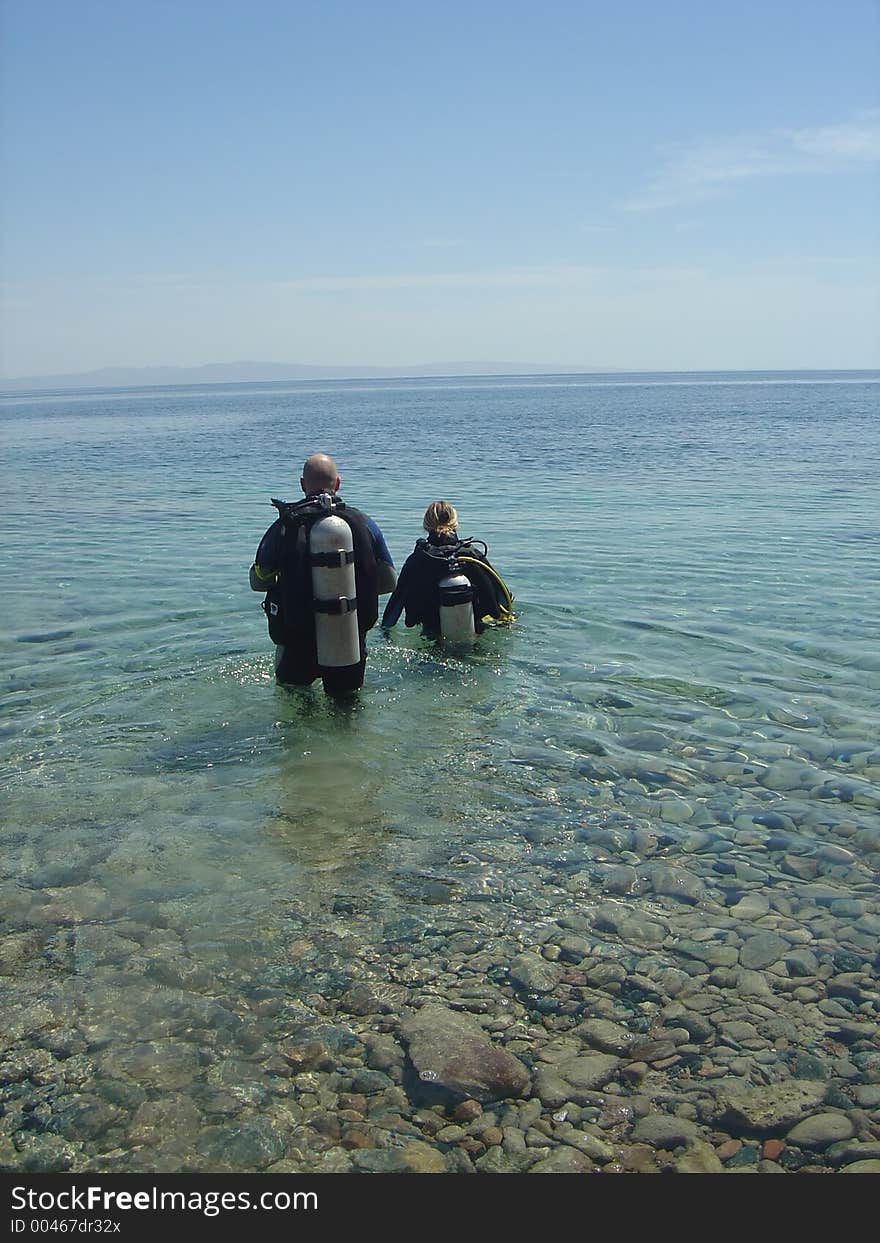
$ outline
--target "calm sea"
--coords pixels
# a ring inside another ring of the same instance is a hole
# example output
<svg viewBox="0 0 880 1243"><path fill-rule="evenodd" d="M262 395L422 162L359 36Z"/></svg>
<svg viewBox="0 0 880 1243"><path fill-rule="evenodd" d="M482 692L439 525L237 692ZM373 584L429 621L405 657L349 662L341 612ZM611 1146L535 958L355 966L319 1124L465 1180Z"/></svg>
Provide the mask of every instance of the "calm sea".
<svg viewBox="0 0 880 1243"><path fill-rule="evenodd" d="M699 873L764 835L768 858L802 861L800 883L858 894L876 916L880 832L880 619L878 613L880 434L877 373L756 373L301 383L56 393L13 397L3 402L2 673L3 842L0 895L11 948L3 959L6 985L27 992L24 1017L3 1040L40 1046L47 1027L68 1033L78 1057L113 1050L109 1079L122 1080L124 1058L160 1021L171 996L209 997L239 1019L261 990L288 989L301 1005L349 985L338 946L356 942L380 963L387 920L458 919L464 929L477 882L460 885L461 867L479 858L482 900L550 912L566 875L598 859L584 830L627 826L626 865L638 868L640 840ZM457 505L463 534L480 538L515 596L516 626L485 635L472 657L449 655L411 630L372 631L365 687L355 707L338 709L318 691L294 694L275 688L264 616L246 578L259 538L274 516L268 497L296 498L303 457L319 449L338 458L345 498L378 521L399 566L419 536L423 507L441 497ZM317 945L308 985L296 977L291 942ZM104 1151L87 1126L66 1141Z"/></svg>

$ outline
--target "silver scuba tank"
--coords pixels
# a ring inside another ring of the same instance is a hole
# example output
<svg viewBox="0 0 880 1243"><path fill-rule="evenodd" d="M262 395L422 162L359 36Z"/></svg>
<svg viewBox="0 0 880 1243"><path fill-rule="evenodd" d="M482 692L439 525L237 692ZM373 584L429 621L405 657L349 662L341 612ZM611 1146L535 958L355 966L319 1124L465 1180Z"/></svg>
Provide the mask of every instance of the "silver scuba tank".
<svg viewBox="0 0 880 1243"><path fill-rule="evenodd" d="M308 538L318 664L323 667L338 668L358 665L361 657L357 610L356 587L352 533L348 524L341 518L331 514L314 522L310 529Z"/></svg>
<svg viewBox="0 0 880 1243"><path fill-rule="evenodd" d="M466 642L475 638L475 632L473 602L474 592L468 578L451 567L450 573L438 582L440 627L442 638L456 642Z"/></svg>

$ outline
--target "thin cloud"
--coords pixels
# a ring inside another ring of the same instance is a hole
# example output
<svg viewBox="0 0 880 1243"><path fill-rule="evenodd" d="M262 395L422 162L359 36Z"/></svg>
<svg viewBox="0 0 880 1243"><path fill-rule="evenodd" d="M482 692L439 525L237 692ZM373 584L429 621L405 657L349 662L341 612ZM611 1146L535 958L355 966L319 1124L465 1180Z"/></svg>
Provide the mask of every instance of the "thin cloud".
<svg viewBox="0 0 880 1243"><path fill-rule="evenodd" d="M493 290L498 289L595 290L604 283L613 270L605 266L558 264L553 265L447 272L324 276L271 282L272 286L296 294L308 295L420 289L443 290ZM625 269L628 278L648 282L663 281L672 276L679 279L691 278L698 270L693 268L658 268Z"/></svg>
<svg viewBox="0 0 880 1243"><path fill-rule="evenodd" d="M795 148L809 155L833 160L880 161L880 109L862 114L860 118L847 124L827 126L811 129L790 131L791 140Z"/></svg>
<svg viewBox="0 0 880 1243"><path fill-rule="evenodd" d="M534 288L582 285L593 280L596 269L573 265L548 265L544 266L445 272L418 272L387 274L320 276L277 282L283 288L295 293L309 294L410 289Z"/></svg>
<svg viewBox="0 0 880 1243"><path fill-rule="evenodd" d="M779 129L763 135L745 135L714 144L691 146L679 144L665 149L666 161L642 193L623 203L623 209L630 212L641 212L694 203L715 197L742 181L763 177L810 173L823 174L839 171L842 166L872 163L880 160L880 109L867 111L844 123L804 129Z"/></svg>
<svg viewBox="0 0 880 1243"><path fill-rule="evenodd" d="M136 283L159 286L168 285L187 285L196 283L202 279L198 275L188 272L149 272L134 274L131 279Z"/></svg>

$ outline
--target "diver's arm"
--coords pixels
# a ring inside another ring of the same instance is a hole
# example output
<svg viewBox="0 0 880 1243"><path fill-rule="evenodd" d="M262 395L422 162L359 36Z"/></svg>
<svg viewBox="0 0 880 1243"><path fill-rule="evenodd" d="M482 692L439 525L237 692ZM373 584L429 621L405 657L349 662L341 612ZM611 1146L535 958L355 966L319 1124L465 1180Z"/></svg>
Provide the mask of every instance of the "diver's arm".
<svg viewBox="0 0 880 1243"><path fill-rule="evenodd" d="M388 563L382 560L377 560L377 587L379 596L391 593L395 590L398 580L397 574L395 568Z"/></svg>
<svg viewBox="0 0 880 1243"><path fill-rule="evenodd" d="M249 583L252 590L265 593L275 584L277 577L277 571L264 571L255 563L250 567L249 574Z"/></svg>
<svg viewBox="0 0 880 1243"><path fill-rule="evenodd" d="M373 545L373 550L376 562L377 590L379 595L389 594L394 591L398 580L392 557L388 549L383 533L374 520L364 515Z"/></svg>
<svg viewBox="0 0 880 1243"><path fill-rule="evenodd" d="M402 614L405 603L403 593L396 591L394 592L386 605L380 624L382 628L387 629L393 627L397 622Z"/></svg>
<svg viewBox="0 0 880 1243"><path fill-rule="evenodd" d="M387 567L387 563L378 563L390 569L396 578L396 585L390 598L386 605L380 624L384 628L389 628L394 626L403 612L412 588L414 559L411 555L403 564L398 577L392 567Z"/></svg>
<svg viewBox="0 0 880 1243"><path fill-rule="evenodd" d="M280 518L266 531L258 546L253 563L249 571L249 584L252 590L259 592L266 592L276 585L281 561L281 552L279 543L282 526Z"/></svg>

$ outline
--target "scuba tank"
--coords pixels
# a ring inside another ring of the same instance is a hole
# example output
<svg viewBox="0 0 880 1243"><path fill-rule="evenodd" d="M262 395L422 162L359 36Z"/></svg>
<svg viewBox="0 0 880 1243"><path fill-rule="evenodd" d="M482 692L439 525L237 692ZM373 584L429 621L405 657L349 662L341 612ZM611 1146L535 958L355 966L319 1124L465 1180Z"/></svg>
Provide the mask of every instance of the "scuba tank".
<svg viewBox="0 0 880 1243"><path fill-rule="evenodd" d="M474 607L474 591L468 578L461 572L457 562L453 557L450 561L448 574L441 578L437 584L441 638L457 642L466 642L475 638Z"/></svg>
<svg viewBox="0 0 880 1243"><path fill-rule="evenodd" d="M308 533L308 542L318 666L337 669L358 665L361 659L352 532L347 522L330 512L333 506L332 497L321 495L320 501L326 514L312 523Z"/></svg>

